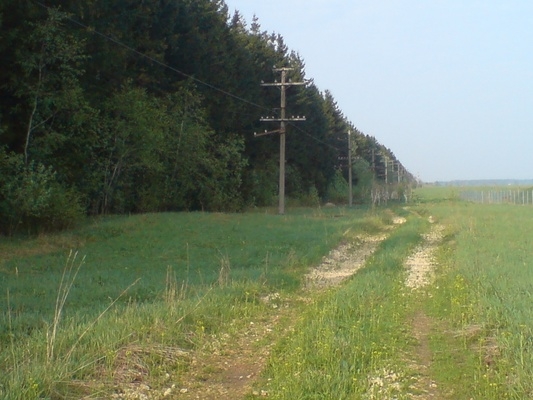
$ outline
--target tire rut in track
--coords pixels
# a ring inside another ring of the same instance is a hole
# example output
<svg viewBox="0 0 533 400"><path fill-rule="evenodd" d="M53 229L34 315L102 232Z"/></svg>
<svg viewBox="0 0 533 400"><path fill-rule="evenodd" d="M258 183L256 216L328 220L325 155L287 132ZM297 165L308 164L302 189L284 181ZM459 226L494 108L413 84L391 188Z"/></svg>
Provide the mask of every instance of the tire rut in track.
<svg viewBox="0 0 533 400"><path fill-rule="evenodd" d="M416 342L413 354L409 355L410 367L415 373L416 379L411 383L410 388L413 393L411 399L444 399L435 381L431 380L430 371L432 360L432 352L430 348L430 337L433 327L433 323L431 319L420 307L413 315L410 326L412 334ZM435 253L443 238L443 234L444 226L434 223L431 216L429 220L432 224L430 232L422 236L422 242L407 259L405 263L407 270L407 276L405 284L408 289L415 291L424 287L432 282L434 278L435 260Z"/></svg>

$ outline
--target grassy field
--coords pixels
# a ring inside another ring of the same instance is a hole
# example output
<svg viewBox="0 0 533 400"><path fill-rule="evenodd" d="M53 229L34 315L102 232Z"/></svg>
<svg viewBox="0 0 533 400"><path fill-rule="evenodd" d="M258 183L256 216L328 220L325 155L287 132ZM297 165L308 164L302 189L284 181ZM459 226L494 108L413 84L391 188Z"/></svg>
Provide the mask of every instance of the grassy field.
<svg viewBox="0 0 533 400"><path fill-rule="evenodd" d="M292 335L282 341L271 359L263 385L269 389L270 397L278 399L411 399L415 398L464 399L520 399L533 398L533 311L531 307L533 290L533 240L529 234L533 223L533 208L513 205L481 205L458 201L456 190L448 188L420 189L416 194L418 203L409 207L408 223L393 234L368 262L366 267L345 285L315 302ZM444 226L444 235L434 255L435 279L429 286L413 291L406 290L403 284L405 277L402 262L429 224L422 223L429 218Z"/></svg>
<svg viewBox="0 0 533 400"><path fill-rule="evenodd" d="M64 312L98 313L129 286L135 283L119 301L123 303L141 303L161 300L171 274L172 282L195 293L199 288L209 288L221 279L221 270L229 270L232 283L261 282L265 289L292 290L299 286L302 269L316 262L330 248L339 242L347 229L375 229L363 210L348 213L341 210L313 211L301 210L288 216L280 216L267 213L232 214L156 214L96 220L78 231L52 236L40 237L29 241L5 240L0 246L0 271L3 275L1 290L4 294L0 303L3 310L7 309L7 290L9 289L10 310L13 323L21 324L13 331L26 333L41 321L53 314L59 282L66 266L81 266L69 294L69 300ZM76 258L68 256L71 250L77 252Z"/></svg>
<svg viewBox="0 0 533 400"><path fill-rule="evenodd" d="M531 306L533 298L533 239L530 233L533 223L533 207L507 204L495 205L483 205L452 201L443 201L424 204L447 227L448 235L439 252L439 278L433 289L433 298L427 305L432 315L446 321L446 325L455 331L454 340L460 339L460 352L454 357L443 358L437 371L445 384L454 386L466 396L488 399L504 398L523 399L533 397L533 310ZM434 346L448 348L450 338L440 333L434 337ZM457 362L468 360L470 367L466 373L457 369ZM422 198L430 193L420 192Z"/></svg>
<svg viewBox="0 0 533 400"><path fill-rule="evenodd" d="M227 337L236 344L251 323L286 315L283 329L269 335L271 351L261 376L246 398L301 399L408 399L429 397L444 399L524 399L533 397L533 309L531 305L533 290L533 239L529 233L533 222L533 206L471 204L460 200L453 188L419 188L415 193L416 203L379 208L295 209L282 216L266 210L241 214L154 214L93 220L75 231L29 239L0 239L0 319L0 399L109 398L121 384L135 379L127 374L137 371L152 388L182 387L184 376L191 370L193 355L216 338ZM304 273L339 243L357 242L359 235L389 232L361 271L337 287L312 292L304 288ZM417 290L406 287L406 259L424 243L424 236L438 223L444 232L432 257L435 279ZM262 300L274 294L282 299L279 309ZM391 230L394 215L406 217L406 223ZM180 393L161 392L160 398L180 398ZM258 339L256 346L268 344Z"/></svg>
<svg viewBox="0 0 533 400"><path fill-rule="evenodd" d="M1 303L0 331L1 355L0 393L4 398L25 399L50 396L59 398L77 390L84 391L84 384L77 388L65 383L76 380L86 382L107 370L111 374L120 349L132 341L143 344L173 346L183 349L195 348L206 335L234 329L265 308L259 297L272 292L294 293L300 286L304 271L352 232L374 232L381 228L391 213L374 213L363 209L294 210L284 217L266 211L242 214L157 214L94 220L76 231L31 239L3 239L0 245ZM175 377L187 363L178 359L176 365L167 367ZM103 382L110 376L99 376L98 380Z"/></svg>

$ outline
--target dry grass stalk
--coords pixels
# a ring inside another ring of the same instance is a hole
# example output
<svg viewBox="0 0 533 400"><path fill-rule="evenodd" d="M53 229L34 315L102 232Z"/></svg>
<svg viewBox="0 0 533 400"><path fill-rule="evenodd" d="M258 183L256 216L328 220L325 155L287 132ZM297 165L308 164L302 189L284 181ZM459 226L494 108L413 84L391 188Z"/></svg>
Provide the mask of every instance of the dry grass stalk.
<svg viewBox="0 0 533 400"><path fill-rule="evenodd" d="M218 279L218 283L220 287L225 287L228 285L230 278L230 273L231 269L229 257L226 255L222 255L221 253L220 260L220 267Z"/></svg>
<svg viewBox="0 0 533 400"><path fill-rule="evenodd" d="M60 322L63 309L73 284L81 267L85 259L85 255L75 269L74 265L77 257L77 252L73 253L71 250L67 259L60 282L57 295L52 325L49 328L46 333L47 341L47 360L49 363L53 360L58 327Z"/></svg>

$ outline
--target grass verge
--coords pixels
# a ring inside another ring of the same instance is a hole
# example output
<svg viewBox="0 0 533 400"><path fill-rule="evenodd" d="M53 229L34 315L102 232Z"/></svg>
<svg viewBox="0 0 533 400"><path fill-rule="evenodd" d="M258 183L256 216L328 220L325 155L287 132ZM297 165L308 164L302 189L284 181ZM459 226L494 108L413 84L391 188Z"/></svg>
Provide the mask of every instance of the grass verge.
<svg viewBox="0 0 533 400"><path fill-rule="evenodd" d="M480 205L457 201L444 203L424 205L440 220L448 226L448 233L438 255L439 277L430 292L426 302L426 310L436 323L431 340L434 355L433 374L442 387L448 388L448 398L517 399L531 398L533 394L533 353L532 349L533 325L532 295L533 259L531 252L533 241L529 233L533 215L533 208L508 205Z"/></svg>
<svg viewBox="0 0 533 400"><path fill-rule="evenodd" d="M1 251L11 255L0 262L3 313L0 317L0 397L7 399L109 397L128 384L137 383L152 387L151 397L162 396L180 386L180 378L190 365L192 351L210 341L238 332L252 320L271 311L261 299L272 292L293 293L299 288L303 272L353 231L373 233L389 223L391 215L385 211L369 212L364 209L333 209L329 210L303 210L284 216L261 213L239 214L157 214L100 220L80 230L62 235L22 241L2 241ZM68 244L76 243L78 253L87 256L80 269L64 269ZM30 243L37 247L28 252L23 248Z"/></svg>

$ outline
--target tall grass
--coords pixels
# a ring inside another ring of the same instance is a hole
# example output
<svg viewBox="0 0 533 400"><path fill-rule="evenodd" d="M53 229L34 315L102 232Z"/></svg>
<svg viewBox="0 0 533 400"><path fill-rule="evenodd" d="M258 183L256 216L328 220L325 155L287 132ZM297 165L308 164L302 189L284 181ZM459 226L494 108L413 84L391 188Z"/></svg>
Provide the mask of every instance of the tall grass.
<svg viewBox="0 0 533 400"><path fill-rule="evenodd" d="M30 240L42 248L26 252L24 241L4 242L0 248L11 256L0 260L0 292L7 295L0 300L3 312L0 319L0 398L11 399L58 398L79 398L90 395L109 396L115 384L133 379L147 380L156 387L179 383L181 374L190 361L189 351L220 336L222 332L230 335L245 325L255 316L273 311L260 298L271 292L293 292L299 288L303 271L317 261L342 239L348 230L372 231L380 228L380 216L362 209L334 210L303 210L284 216L262 213L236 214L155 214L102 220L65 235L49 236ZM78 258L68 257L68 244L78 244L78 254L86 255L82 269Z"/></svg>
<svg viewBox="0 0 533 400"><path fill-rule="evenodd" d="M47 328L46 336L47 340L47 360L50 364L54 359L54 351L58 328L61 320L61 317L67 298L74 283L77 275L83 263L83 259L76 265L77 253L72 253L72 250L67 257L66 265L63 271L57 292L57 296L55 304L54 314L51 326Z"/></svg>
<svg viewBox="0 0 533 400"><path fill-rule="evenodd" d="M434 292L433 313L450 322L463 349L463 354L469 354L473 357L472 368L462 376L456 377L455 385L471 388L469 394L484 399L510 398L517 399L531 398L533 394L533 310L531 306L533 298L533 238L530 233L533 220L533 210L529 207L506 205L482 205L457 202L430 206L430 211L449 226L447 241L440 254L441 277ZM449 364L448 371L457 367Z"/></svg>
<svg viewBox="0 0 533 400"><path fill-rule="evenodd" d="M122 303L158 300L165 287L168 267L172 269L175 280L193 286L215 284L220 279L221 254L231 266L231 279L239 281L263 279L266 285L278 288L294 289L299 283L298 271L308 263L313 263L342 237L342 231L357 219L365 215L364 211L357 211L338 218L331 212L315 215L311 212L295 215L281 216L261 213L249 214L154 214L104 220L72 233L69 239L51 236L46 243L30 243L43 251L32 250L33 255L25 257L0 257L0 269L2 276L0 283L0 309L6 310L6 289L10 288L14 330L28 333L42 325L42 319L48 320L54 312L58 284L61 280L65 260L73 244L78 252L86 256L85 264L69 291L69 300L62 312L67 314L74 310L97 314L126 287L136 280L141 279L122 301ZM6 254L24 253L25 242L14 243L12 248L3 247ZM265 261L267 257L269 266L265 277ZM59 242L63 248L58 250L53 242ZM0 331L0 340L5 333ZM49 247L55 249L48 254Z"/></svg>

